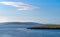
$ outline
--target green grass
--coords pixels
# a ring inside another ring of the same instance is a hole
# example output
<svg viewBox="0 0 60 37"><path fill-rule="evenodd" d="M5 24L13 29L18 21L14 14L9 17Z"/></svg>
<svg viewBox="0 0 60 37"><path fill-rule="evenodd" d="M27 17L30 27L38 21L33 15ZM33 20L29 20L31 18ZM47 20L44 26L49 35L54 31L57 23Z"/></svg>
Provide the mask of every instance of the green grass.
<svg viewBox="0 0 60 37"><path fill-rule="evenodd" d="M60 28L60 25L46 25L42 26L35 26L31 28Z"/></svg>

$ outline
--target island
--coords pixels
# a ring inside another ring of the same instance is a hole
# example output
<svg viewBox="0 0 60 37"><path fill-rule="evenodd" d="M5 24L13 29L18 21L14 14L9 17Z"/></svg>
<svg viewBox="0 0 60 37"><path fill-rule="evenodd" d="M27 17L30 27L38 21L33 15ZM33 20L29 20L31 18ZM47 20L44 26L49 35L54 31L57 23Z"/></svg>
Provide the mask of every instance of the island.
<svg viewBox="0 0 60 37"><path fill-rule="evenodd" d="M60 29L60 25L45 25L43 26L36 26L29 28L26 29Z"/></svg>

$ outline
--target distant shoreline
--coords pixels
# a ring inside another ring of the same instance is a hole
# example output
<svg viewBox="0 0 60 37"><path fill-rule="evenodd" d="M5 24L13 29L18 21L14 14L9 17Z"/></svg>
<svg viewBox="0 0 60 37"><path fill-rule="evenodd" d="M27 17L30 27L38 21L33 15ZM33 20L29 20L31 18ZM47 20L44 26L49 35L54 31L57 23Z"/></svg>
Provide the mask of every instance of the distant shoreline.
<svg viewBox="0 0 60 37"><path fill-rule="evenodd" d="M60 29L60 28L26 28L29 29Z"/></svg>
<svg viewBox="0 0 60 37"><path fill-rule="evenodd" d="M37 26L29 28L26 29L60 29L60 25L46 25L44 26Z"/></svg>

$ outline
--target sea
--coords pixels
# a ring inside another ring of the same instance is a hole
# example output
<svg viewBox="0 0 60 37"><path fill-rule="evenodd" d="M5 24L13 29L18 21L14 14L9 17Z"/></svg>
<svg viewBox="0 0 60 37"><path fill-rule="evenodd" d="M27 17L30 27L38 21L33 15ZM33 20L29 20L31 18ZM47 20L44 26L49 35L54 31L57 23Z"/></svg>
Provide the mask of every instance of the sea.
<svg viewBox="0 0 60 37"><path fill-rule="evenodd" d="M0 37L60 37L60 29L28 29L26 28L31 27L33 26L25 25L0 25Z"/></svg>

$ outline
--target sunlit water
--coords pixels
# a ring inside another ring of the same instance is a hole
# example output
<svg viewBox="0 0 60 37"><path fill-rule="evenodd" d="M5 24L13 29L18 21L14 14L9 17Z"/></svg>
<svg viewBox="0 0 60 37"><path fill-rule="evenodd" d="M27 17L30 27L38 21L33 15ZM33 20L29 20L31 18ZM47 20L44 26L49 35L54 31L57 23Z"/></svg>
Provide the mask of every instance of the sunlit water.
<svg viewBox="0 0 60 37"><path fill-rule="evenodd" d="M49 29L51 30L43 29L38 29L40 30L34 29L25 29L30 26L27 26L23 25L25 26L19 25L20 26L16 25L7 25L9 26L5 25L1 25L0 28L0 37L60 37L60 30L53 30Z"/></svg>

